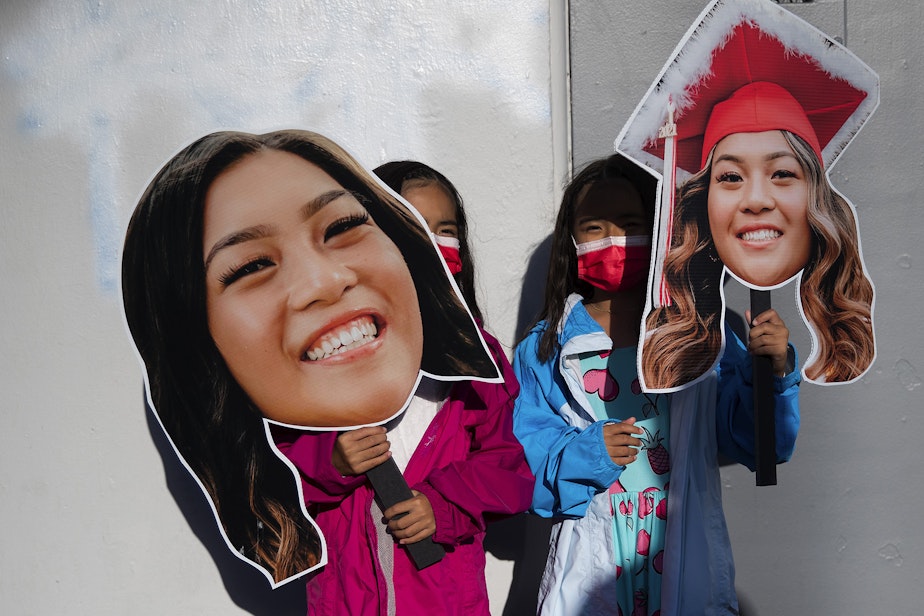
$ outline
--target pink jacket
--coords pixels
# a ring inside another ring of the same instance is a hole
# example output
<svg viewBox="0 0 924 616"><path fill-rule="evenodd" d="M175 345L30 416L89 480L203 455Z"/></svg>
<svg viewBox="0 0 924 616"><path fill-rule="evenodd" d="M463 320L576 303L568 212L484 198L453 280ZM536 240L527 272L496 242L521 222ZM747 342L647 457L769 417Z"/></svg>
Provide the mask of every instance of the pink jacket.
<svg viewBox="0 0 924 616"><path fill-rule="evenodd" d="M483 542L487 517L524 512L531 503L534 479L512 430L512 408L519 389L510 366L494 337L484 334L506 382L502 385L463 380L452 387L449 398L434 418L410 460L404 475L411 487L426 495L435 514L436 532L432 538L447 549L441 561L418 572L402 547L395 546L393 577L397 615L489 615ZM327 542L329 564L310 576L307 585L308 615L375 616L386 613L387 593L384 576L378 564L376 532L370 510L374 495L363 477L343 478L330 463L336 433L279 432L276 436L277 445L301 472L305 499Z"/></svg>

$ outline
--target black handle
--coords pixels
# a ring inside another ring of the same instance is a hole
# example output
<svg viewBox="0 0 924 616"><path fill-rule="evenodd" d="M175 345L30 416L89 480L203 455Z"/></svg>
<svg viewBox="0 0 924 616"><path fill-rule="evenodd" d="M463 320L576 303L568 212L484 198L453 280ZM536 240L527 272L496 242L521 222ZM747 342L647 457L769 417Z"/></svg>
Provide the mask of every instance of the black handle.
<svg viewBox="0 0 924 616"><path fill-rule="evenodd" d="M386 462L366 472L380 506L385 510L398 503L412 498L413 494L411 490L393 458L389 458ZM416 568L420 570L441 560L445 553L444 548L429 537L418 542L402 546L406 549Z"/></svg>
<svg viewBox="0 0 924 616"><path fill-rule="evenodd" d="M776 485L775 420L775 407L773 391L773 378L772 359L766 356L753 356L752 361L752 373L754 400L756 486ZM770 291L750 289L751 315L752 319L771 308Z"/></svg>

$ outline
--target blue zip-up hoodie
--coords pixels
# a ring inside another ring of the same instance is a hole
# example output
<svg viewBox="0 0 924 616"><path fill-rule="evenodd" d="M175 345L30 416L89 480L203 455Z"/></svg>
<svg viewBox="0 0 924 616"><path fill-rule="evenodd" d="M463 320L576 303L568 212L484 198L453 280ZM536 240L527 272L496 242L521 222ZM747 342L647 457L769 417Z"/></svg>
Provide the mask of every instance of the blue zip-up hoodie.
<svg viewBox="0 0 924 616"><path fill-rule="evenodd" d="M602 437L602 426L613 420L597 421L583 388L578 354L611 350L612 341L584 308L581 295L573 294L567 300L564 316L557 329L561 351L545 363L538 362L538 343L546 324L540 322L517 347L513 365L521 390L514 409L514 432L524 447L528 463L536 476L532 510L543 517L563 518L552 529L549 557L540 587L539 612L544 615L614 615L616 602L616 557L611 533L612 517L607 491L624 469L609 458ZM726 327L726 343L722 359L716 369L691 387L671 394L671 472L664 568L662 576L662 616L698 614L737 614L732 555L722 507L717 452L754 469L754 431L750 357L741 341ZM774 377L776 408L776 441L778 462L785 462L792 454L799 425L798 388L800 373L795 371L782 378Z"/></svg>

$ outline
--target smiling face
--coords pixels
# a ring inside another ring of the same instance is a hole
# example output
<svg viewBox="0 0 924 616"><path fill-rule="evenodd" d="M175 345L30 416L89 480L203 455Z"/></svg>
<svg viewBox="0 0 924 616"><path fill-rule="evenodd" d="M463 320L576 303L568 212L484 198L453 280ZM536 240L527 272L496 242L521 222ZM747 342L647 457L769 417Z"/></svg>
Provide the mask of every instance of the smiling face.
<svg viewBox="0 0 924 616"><path fill-rule="evenodd" d="M759 287L773 286L785 282L805 267L811 250L811 231L807 217L809 186L805 174L788 143L779 130L757 133L738 133L727 136L716 145L713 155L707 203L710 230L718 255L730 271L746 282Z"/></svg>
<svg viewBox="0 0 924 616"><path fill-rule="evenodd" d="M407 186L402 188L401 194L424 218L430 231L433 235L458 238L459 234L456 207L450 195L438 183L432 182L425 183L405 182Z"/></svg>
<svg viewBox="0 0 924 616"><path fill-rule="evenodd" d="M418 301L412 277L399 250L375 223L360 202L319 167L291 153L269 150L244 157L217 177L206 194L203 237L208 325L212 338L235 379L266 418L282 423L310 427L345 427L385 421L400 409L415 385L422 357L423 337Z"/></svg>

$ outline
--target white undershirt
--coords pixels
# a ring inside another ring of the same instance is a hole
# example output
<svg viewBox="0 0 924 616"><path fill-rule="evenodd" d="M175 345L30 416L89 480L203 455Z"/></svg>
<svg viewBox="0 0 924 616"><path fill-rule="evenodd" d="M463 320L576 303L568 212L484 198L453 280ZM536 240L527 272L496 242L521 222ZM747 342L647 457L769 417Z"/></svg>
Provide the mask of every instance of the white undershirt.
<svg viewBox="0 0 924 616"><path fill-rule="evenodd" d="M413 454L420 442L425 432L443 404L448 387L446 383L423 377L405 412L384 425L388 431L387 438L391 445L392 456L400 470L404 472Z"/></svg>
<svg viewBox="0 0 924 616"><path fill-rule="evenodd" d="M413 454L430 424L442 406L450 384L423 377L405 412L386 424L387 438L391 445L392 457L403 474ZM394 540L387 532L387 528L382 519L381 511L377 503L373 502L371 512L376 528L379 560L387 588L387 616L395 616L396 611L393 576L394 562Z"/></svg>

